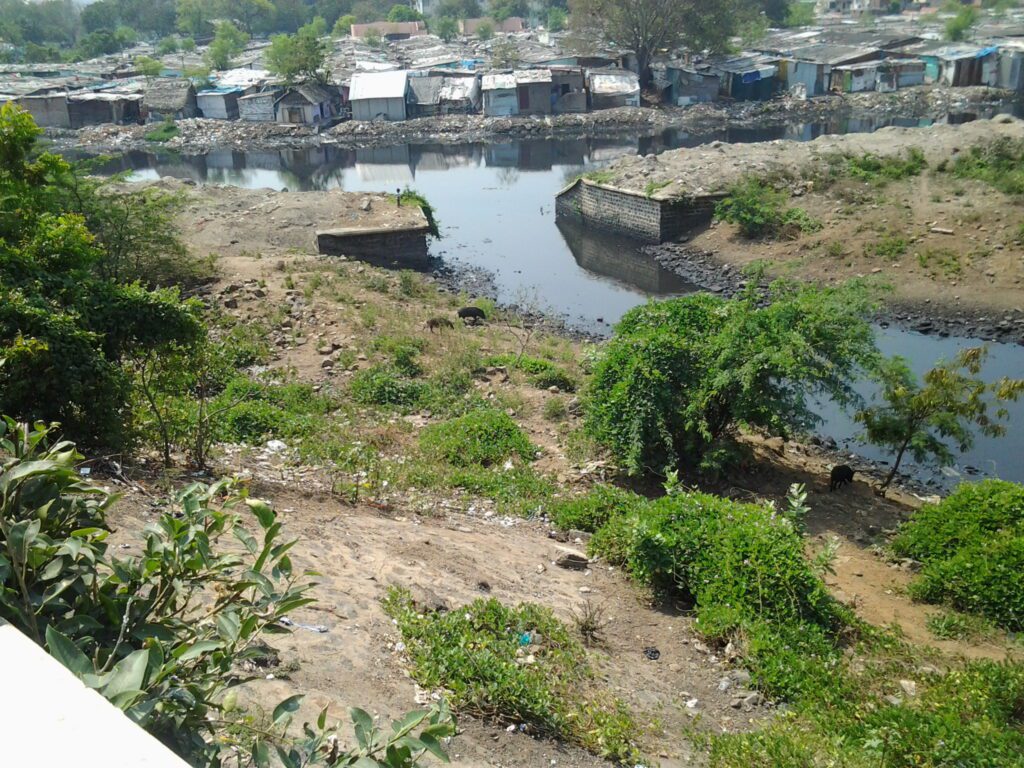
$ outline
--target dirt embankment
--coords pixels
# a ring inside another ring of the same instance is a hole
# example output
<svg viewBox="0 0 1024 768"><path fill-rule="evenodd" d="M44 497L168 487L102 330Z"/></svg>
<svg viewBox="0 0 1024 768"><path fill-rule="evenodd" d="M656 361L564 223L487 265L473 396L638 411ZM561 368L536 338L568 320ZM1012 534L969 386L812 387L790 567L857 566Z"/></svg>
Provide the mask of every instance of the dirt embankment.
<svg viewBox="0 0 1024 768"><path fill-rule="evenodd" d="M288 536L299 540L292 553L296 568L317 571L316 603L296 611L293 634L269 638L279 657L252 685L249 701L262 706L299 692L307 695L298 722L330 704L332 718L343 718L347 706L361 706L387 722L431 698L410 679L401 638L379 603L392 583L453 608L487 595L512 605L526 600L548 607L568 623L587 599L603 611L602 642L589 651L599 684L624 699L648 728L640 746L664 768L701 764L704 754L685 734L756 729L779 710L747 690L749 683L734 659L702 642L690 616L676 606L652 603L621 571L595 560L586 571L561 568L553 562L565 548L584 549L585 540L555 541L548 521L507 516L490 500L452 488L377 486L353 501L333 492L339 468L303 462L294 445L221 446L214 471L250 479L253 494L273 501ZM399 276L370 266L314 255L312 233L326 221L362 214L362 194L289 193L189 187L181 221L184 238L196 256L216 255L217 280L201 291L206 301L243 323L266 327L273 367L345 398L354 372L380 361L377 338L411 337L422 343L422 358L428 369L471 350L489 354L517 349L518 340L499 322L429 332L423 320L439 315L453 318L457 298L435 290L431 280L405 288ZM791 482L805 483L810 493L809 544L813 550L838 536L839 545L829 588L868 622L899 625L911 643L937 645L944 654L1001 658L1015 650L999 632L981 642L940 641L929 634L924 621L940 609L914 604L905 595L910 572L877 556L873 549L919 500L897 492L880 499L862 479L838 493L827 491L828 458L818 450L780 440L751 440L759 461L709 491L745 500L772 499L781 505ZM495 369L472 384L480 395L508 410L543 454L533 465L568 495L614 475L602 460L576 458L571 443L579 422L570 394L533 387L523 377ZM605 760L553 740L535 738L514 728L464 716L451 749L453 764L465 768L511 768L558 765L567 768L611 768ZM346 408L337 425L340 439L377 446L385 456L412 453L420 429L441 418L427 413L388 417ZM125 486L122 476L107 478L128 496L111 513L116 544L137 555L138 531L153 520L166 480L157 473L127 470L136 479ZM528 352L546 350L567 365L583 357L582 345L540 333ZM555 422L545 415L552 401L563 401L565 417ZM372 214L393 221L400 212L371 203ZM654 660L643 652L651 647L660 652Z"/></svg>
<svg viewBox="0 0 1024 768"><path fill-rule="evenodd" d="M323 132L306 126L199 119L177 121L179 135L159 145L144 139L151 127L103 125L74 131L50 129L47 134L58 146L100 152L164 149L195 153L219 149L245 150L312 146L326 144L355 148L388 146L413 142L452 144L536 138L580 138L629 135L648 135L671 128L698 134L709 134L731 128L764 128L787 123L820 123L850 118L877 121L892 119L943 119L952 112L973 114L990 109L1013 94L989 88L950 88L930 86L889 93L837 94L806 100L781 98L770 101L704 104L686 108L623 108L559 116L499 118L476 115L451 115L396 122L345 122Z"/></svg>
<svg viewBox="0 0 1024 768"><path fill-rule="evenodd" d="M716 292L732 293L745 284L744 268L758 261L770 264L770 272L825 284L864 276L892 286L885 317L923 332L949 333L1024 344L1024 200L987 182L953 172L956 158L999 139L1024 142L1024 121L1003 116L956 126L935 126L914 129L888 128L869 134L821 137L811 142L768 142L746 145L711 144L701 148L628 159L614 165L599 182L639 192L651 189L654 199L721 194L742 178L762 178L789 194L789 206L802 208L818 226L761 240L744 238L734 224L716 223L683 236L682 241L646 249L663 265ZM899 178L888 178L884 172L853 172L842 158L907 158L912 150L922 152L927 165Z"/></svg>

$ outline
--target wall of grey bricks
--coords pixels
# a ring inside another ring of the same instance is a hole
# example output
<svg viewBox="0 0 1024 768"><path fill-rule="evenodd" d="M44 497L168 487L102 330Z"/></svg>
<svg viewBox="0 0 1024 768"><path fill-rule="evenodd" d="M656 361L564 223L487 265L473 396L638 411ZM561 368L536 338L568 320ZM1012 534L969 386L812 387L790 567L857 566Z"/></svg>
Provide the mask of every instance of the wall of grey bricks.
<svg viewBox="0 0 1024 768"><path fill-rule="evenodd" d="M686 231L711 219L718 197L711 197L668 201L651 199L644 195L617 190L591 183L581 179L556 198L556 215L577 220L594 227L627 235L648 243L661 243L674 238Z"/></svg>

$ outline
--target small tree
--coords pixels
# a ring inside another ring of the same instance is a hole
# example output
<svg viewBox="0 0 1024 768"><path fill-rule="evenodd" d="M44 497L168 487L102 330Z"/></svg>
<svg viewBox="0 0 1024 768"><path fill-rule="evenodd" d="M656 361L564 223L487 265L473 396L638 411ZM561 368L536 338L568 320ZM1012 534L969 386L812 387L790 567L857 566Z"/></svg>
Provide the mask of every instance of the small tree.
<svg viewBox="0 0 1024 768"><path fill-rule="evenodd" d="M733 300L702 294L650 303L627 312L597 360L585 400L587 429L634 473L665 471L683 463L717 470L735 450L731 437L741 424L784 436L812 426L818 419L813 409L814 398L824 394L843 404L858 402L851 383L861 369L872 365L877 354L872 329L865 319L873 303L859 284L827 289L778 281L765 290L756 287L760 279L756 274L743 294Z"/></svg>
<svg viewBox="0 0 1024 768"><path fill-rule="evenodd" d="M482 22L479 26L477 32L478 38L482 41L490 40L494 35L494 26L489 22Z"/></svg>
<svg viewBox="0 0 1024 768"><path fill-rule="evenodd" d="M448 16L444 16L437 19L433 26L435 34L445 42L449 42L458 36L458 24L455 18Z"/></svg>
<svg viewBox="0 0 1024 768"><path fill-rule="evenodd" d="M177 53L179 50L180 44L177 38L169 35L160 40L156 50L157 54L162 56Z"/></svg>
<svg viewBox="0 0 1024 768"><path fill-rule="evenodd" d="M419 12L407 5L393 5L388 13L387 20L390 22L408 22L421 20L424 17Z"/></svg>
<svg viewBox="0 0 1024 768"><path fill-rule="evenodd" d="M964 6L959 8L953 18L948 20L946 24L946 36L949 41L961 41L967 36L967 32L975 25L979 17L976 8L969 6Z"/></svg>
<svg viewBox="0 0 1024 768"><path fill-rule="evenodd" d="M215 38L208 48L206 54L206 61L213 70L226 70L232 66L232 59L243 51L249 39L248 35L236 27L233 23L225 21L218 24Z"/></svg>
<svg viewBox="0 0 1024 768"><path fill-rule="evenodd" d="M186 37L181 39L179 46L181 51L185 53L193 53L196 49L196 45L195 40L191 37Z"/></svg>
<svg viewBox="0 0 1024 768"><path fill-rule="evenodd" d="M163 68L162 62L147 56L140 56L135 61L136 67L140 74L148 79L152 79L159 76Z"/></svg>
<svg viewBox="0 0 1024 768"><path fill-rule="evenodd" d="M383 38L379 30L374 27L370 27L364 35L364 42L372 48L379 48L383 43Z"/></svg>
<svg viewBox="0 0 1024 768"><path fill-rule="evenodd" d="M969 450L974 441L973 426L986 436L1002 436L1007 428L998 422L1008 414L1003 406L990 413L991 406L1018 398L1024 390L1024 380L1004 378L994 383L987 383L978 377L987 352L984 347L965 349L951 362L944 362L927 372L922 386L902 358L896 357L884 362L879 371L884 403L861 410L854 418L864 426L866 440L887 449L895 455L892 468L880 487L886 489L895 477L905 453L909 451L916 461L935 460L944 466L954 461L954 452L946 441L952 441L960 452Z"/></svg>
<svg viewBox="0 0 1024 768"><path fill-rule="evenodd" d="M508 69L517 67L521 60L519 49L515 42L506 37L493 44L492 51L492 62L494 67L500 69Z"/></svg>
<svg viewBox="0 0 1024 768"><path fill-rule="evenodd" d="M554 7L548 11L547 20L547 27L550 32L558 32L564 30L567 24L567 15L563 9Z"/></svg>
<svg viewBox="0 0 1024 768"><path fill-rule="evenodd" d="M334 25L332 33L334 37L344 37L350 35L352 25L356 23L356 17L351 14L347 14L338 18Z"/></svg>
<svg viewBox="0 0 1024 768"><path fill-rule="evenodd" d="M328 79L328 72L324 69L328 51L327 46L320 33L326 29L323 20L319 19L300 28L295 35L277 35L272 38L271 44L265 55L265 62L270 71L281 76L288 82L293 82L298 79L312 79L325 84Z"/></svg>

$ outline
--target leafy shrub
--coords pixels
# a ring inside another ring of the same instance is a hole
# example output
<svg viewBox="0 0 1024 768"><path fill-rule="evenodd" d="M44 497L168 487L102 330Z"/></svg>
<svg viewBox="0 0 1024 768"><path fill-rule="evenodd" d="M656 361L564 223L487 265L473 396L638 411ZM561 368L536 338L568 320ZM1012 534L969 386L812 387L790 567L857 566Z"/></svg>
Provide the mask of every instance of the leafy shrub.
<svg viewBox="0 0 1024 768"><path fill-rule="evenodd" d="M157 143L165 143L178 136L180 132L178 127L172 120L168 120L155 128L151 129L144 134L145 140Z"/></svg>
<svg viewBox="0 0 1024 768"><path fill-rule="evenodd" d="M738 225L743 236L749 239L779 237L793 238L801 233L821 230L821 224L812 218L802 209L788 207L788 196L762 181L750 178L735 185L728 190L726 197L717 204L714 218Z"/></svg>
<svg viewBox="0 0 1024 768"><path fill-rule="evenodd" d="M241 763L269 767L268 754L274 747L290 757L289 765L324 765L334 731L326 727L327 709L299 740L287 733L291 717L303 696L291 696L273 709L271 729L252 727L237 719L229 726L237 686L245 682L238 667L259 654L263 634L288 631L282 621L290 612L311 602L307 574L295 573L288 553L295 542L281 541L281 526L269 504L241 496L230 481L185 487L143 533L139 557L115 557L108 551L106 513L117 497L82 480L75 467L82 458L70 442L47 446L48 428L29 428L5 418L0 421L0 615L43 647L74 674L195 765L220 766L221 750L228 744ZM455 731L445 708L406 716L392 734L368 743L373 723L361 710L353 710L359 747L338 757L351 765L361 757L378 756L388 768L416 766L425 746L440 757L435 738ZM421 728L420 741L408 737Z"/></svg>
<svg viewBox="0 0 1024 768"><path fill-rule="evenodd" d="M890 260L894 260L906 254L908 243L903 237L896 235L888 235L881 240L871 244L865 248L866 255L873 256L884 259Z"/></svg>
<svg viewBox="0 0 1024 768"><path fill-rule="evenodd" d="M577 381L567 372L550 361L525 355L502 354L489 357L485 364L493 366L503 366L523 371L528 374L528 380L533 386L544 389L554 386L565 392L575 392Z"/></svg>
<svg viewBox="0 0 1024 768"><path fill-rule="evenodd" d="M872 363L876 354L871 328L864 319L871 302L857 286L826 289L776 282L765 292L752 286L735 300L701 294L651 303L626 312L611 340L600 350L584 400L587 430L634 473L658 472L685 461L712 469L732 452L719 453L739 422L782 435L811 426L817 418L809 406L813 393L826 393L843 404L857 400L849 385L859 368Z"/></svg>
<svg viewBox="0 0 1024 768"><path fill-rule="evenodd" d="M566 739L604 757L634 763L640 758L635 743L639 728L624 704L607 696L596 698L584 686L593 675L584 650L568 628L547 609L527 602L510 609L494 599L480 599L448 613L418 614L407 591L392 587L384 603L385 611L396 620L409 654L412 675L424 688L444 688L453 708L502 723L524 724L534 733Z"/></svg>
<svg viewBox="0 0 1024 768"><path fill-rule="evenodd" d="M527 467L515 467L511 468L474 466L455 468L444 472L441 483L446 487L461 488L473 495L494 500L502 513L528 517L534 516L554 494L556 487L550 480Z"/></svg>
<svg viewBox="0 0 1024 768"><path fill-rule="evenodd" d="M1001 137L985 145L971 147L967 152L958 153L950 171L956 177L980 180L1009 195L1015 196L1024 195L1024 140L1017 140L1006 137Z"/></svg>
<svg viewBox="0 0 1024 768"><path fill-rule="evenodd" d="M357 402L366 405L394 406L401 407L415 406L419 402L425 391L425 386L422 382L412 381L402 376L400 372L389 366L376 365L360 371L353 378L351 384L351 394Z"/></svg>
<svg viewBox="0 0 1024 768"><path fill-rule="evenodd" d="M964 483L938 505L924 505L901 529L893 544L895 553L921 560L925 565L911 590L914 597L932 602L946 602L958 610L978 613L1011 630L1024 630L1024 486L999 480L986 480L975 484Z"/></svg>
<svg viewBox="0 0 1024 768"><path fill-rule="evenodd" d="M594 532L606 525L610 519L629 513L646 500L641 496L609 484L597 484L584 495L559 500L550 506L549 515L558 527L564 529L576 529L590 532Z"/></svg>
<svg viewBox="0 0 1024 768"><path fill-rule="evenodd" d="M426 344L422 339L411 337L396 337L382 336L374 340L373 348L385 352L390 358L395 369L404 376L412 378L422 375L423 369L417 359Z"/></svg>
<svg viewBox="0 0 1024 768"><path fill-rule="evenodd" d="M453 466L467 467L475 465L487 466L496 464L514 456L527 463L533 459L534 449L527 437L512 418L505 413L494 409L481 409L443 423L430 426L423 430L420 440L422 450L443 459Z"/></svg>
<svg viewBox="0 0 1024 768"><path fill-rule="evenodd" d="M544 403L543 410L544 418L550 421L561 421L565 419L568 413L567 407L563 399L557 397L549 399Z"/></svg>
<svg viewBox="0 0 1024 768"><path fill-rule="evenodd" d="M911 148L905 158L897 156L882 157L869 153L859 156L847 156L847 170L851 176L867 181L881 183L917 176L928 166L923 152L917 148Z"/></svg>
<svg viewBox="0 0 1024 768"><path fill-rule="evenodd" d="M214 409L225 408L225 416L220 438L232 442L259 443L269 438L285 438L309 435L315 431L323 415L334 405L332 400L313 391L312 386L306 383L266 384L243 376L231 381L213 404Z"/></svg>

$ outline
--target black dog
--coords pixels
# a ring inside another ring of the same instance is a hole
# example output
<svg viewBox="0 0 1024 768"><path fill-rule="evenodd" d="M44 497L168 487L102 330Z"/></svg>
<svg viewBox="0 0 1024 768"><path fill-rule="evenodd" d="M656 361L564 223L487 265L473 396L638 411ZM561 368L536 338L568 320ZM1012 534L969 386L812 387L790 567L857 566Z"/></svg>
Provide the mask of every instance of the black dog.
<svg viewBox="0 0 1024 768"><path fill-rule="evenodd" d="M480 321L486 320L486 315L483 310L477 307L470 306L459 309L457 313L458 317L467 323L472 320L473 324L476 324Z"/></svg>
<svg viewBox="0 0 1024 768"><path fill-rule="evenodd" d="M837 465L831 470L830 479L830 493L846 484L852 483L855 472L849 465Z"/></svg>

